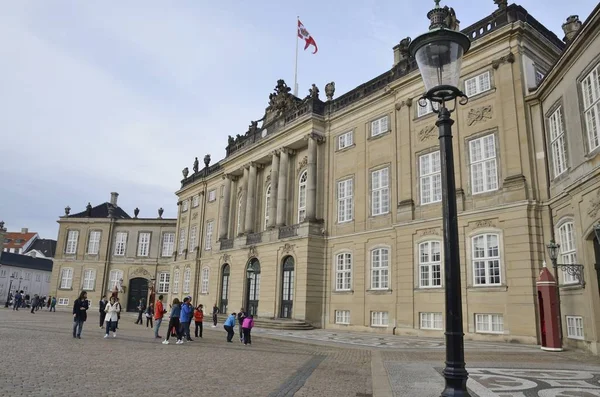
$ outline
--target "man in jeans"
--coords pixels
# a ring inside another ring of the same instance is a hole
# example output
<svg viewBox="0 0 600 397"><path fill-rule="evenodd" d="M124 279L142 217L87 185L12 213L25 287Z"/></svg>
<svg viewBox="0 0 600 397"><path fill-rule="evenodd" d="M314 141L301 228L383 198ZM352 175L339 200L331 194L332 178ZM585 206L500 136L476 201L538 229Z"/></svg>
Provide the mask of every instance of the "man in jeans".
<svg viewBox="0 0 600 397"><path fill-rule="evenodd" d="M104 324L106 315L105 310L107 302L106 296L107 295L103 296L99 303L99 326L100 328L104 328Z"/></svg>
<svg viewBox="0 0 600 397"><path fill-rule="evenodd" d="M163 302L163 295L159 295L158 300L156 303L155 311L154 314L154 318L155 322L154 329L155 338L161 338L163 337L158 334L159 330L163 317L164 313L166 313L166 310L164 310ZM170 330L167 331L170 332Z"/></svg>
<svg viewBox="0 0 600 397"><path fill-rule="evenodd" d="M82 291L79 296L79 297L75 302L73 308L73 338L81 339L81 334L84 323L87 318L87 311L89 307L89 303L87 299L87 291Z"/></svg>

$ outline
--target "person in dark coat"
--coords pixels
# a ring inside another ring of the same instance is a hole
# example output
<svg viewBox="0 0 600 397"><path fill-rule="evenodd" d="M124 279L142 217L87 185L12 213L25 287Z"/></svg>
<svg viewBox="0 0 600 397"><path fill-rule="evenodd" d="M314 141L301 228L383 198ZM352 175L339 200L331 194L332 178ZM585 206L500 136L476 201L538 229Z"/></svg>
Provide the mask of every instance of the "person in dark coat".
<svg viewBox="0 0 600 397"><path fill-rule="evenodd" d="M137 324L143 325L143 315L146 308L143 299L140 299L139 302L137 309L138 311L138 317L136 322L134 323Z"/></svg>
<svg viewBox="0 0 600 397"><path fill-rule="evenodd" d="M75 302L73 308L73 317L74 321L73 326L73 338L81 339L81 335L83 324L87 319L87 311L89 308L89 303L87 299L87 291L82 291L79 296L79 297Z"/></svg>
<svg viewBox="0 0 600 397"><path fill-rule="evenodd" d="M39 299L40 299L38 295L36 294L33 299L31 305L31 313L34 314L37 309L37 307L39 303Z"/></svg>
<svg viewBox="0 0 600 397"><path fill-rule="evenodd" d="M103 296L99 303L99 326L100 328L104 328L104 324L106 316L106 315L105 311L107 302L106 296L107 295Z"/></svg>

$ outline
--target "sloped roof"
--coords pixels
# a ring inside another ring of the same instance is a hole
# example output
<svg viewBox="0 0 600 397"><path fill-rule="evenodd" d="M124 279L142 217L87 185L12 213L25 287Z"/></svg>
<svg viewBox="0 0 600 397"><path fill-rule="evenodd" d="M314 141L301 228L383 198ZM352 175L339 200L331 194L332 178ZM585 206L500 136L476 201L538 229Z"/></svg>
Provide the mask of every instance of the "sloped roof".
<svg viewBox="0 0 600 397"><path fill-rule="evenodd" d="M49 259L40 258L36 258L25 255L18 254L6 252L2 252L0 256L0 264L4 265L30 269L36 270L49 271L51 272L53 267L53 261Z"/></svg>
<svg viewBox="0 0 600 397"><path fill-rule="evenodd" d="M37 250L41 252L44 256L49 257L54 257L56 250L57 241L50 239L36 239L32 245L28 249L26 252L29 252L33 250Z"/></svg>
<svg viewBox="0 0 600 397"><path fill-rule="evenodd" d="M23 248L24 245L32 239L37 237L37 233L33 232L22 233L20 232L9 232L4 235L5 239L3 243L4 248L14 249Z"/></svg>
<svg viewBox="0 0 600 397"><path fill-rule="evenodd" d="M109 214L109 207L113 207L113 216L118 219L132 219L124 210L117 206L115 206L108 202L92 207L89 215L87 210L68 216L68 218L84 218L88 217L93 218L107 218Z"/></svg>

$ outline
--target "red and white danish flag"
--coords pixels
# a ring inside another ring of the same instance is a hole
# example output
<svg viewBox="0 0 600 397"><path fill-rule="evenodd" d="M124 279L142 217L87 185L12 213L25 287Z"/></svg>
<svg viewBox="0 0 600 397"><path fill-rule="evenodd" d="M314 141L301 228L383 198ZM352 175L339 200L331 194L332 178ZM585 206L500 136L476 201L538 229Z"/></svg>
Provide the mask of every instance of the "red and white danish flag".
<svg viewBox="0 0 600 397"><path fill-rule="evenodd" d="M317 45L314 39L306 29L299 19L298 20L298 37L301 39L305 40L305 45L304 50L306 50L310 45L314 46L314 50L313 54L317 53L318 49Z"/></svg>

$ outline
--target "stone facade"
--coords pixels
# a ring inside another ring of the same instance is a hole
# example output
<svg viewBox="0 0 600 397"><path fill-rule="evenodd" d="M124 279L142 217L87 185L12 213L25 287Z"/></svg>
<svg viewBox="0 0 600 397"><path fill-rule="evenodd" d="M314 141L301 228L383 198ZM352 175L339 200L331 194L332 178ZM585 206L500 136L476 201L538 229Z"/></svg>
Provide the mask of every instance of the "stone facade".
<svg viewBox="0 0 600 397"><path fill-rule="evenodd" d="M236 311L241 305L260 317L301 319L321 328L366 330L413 335L443 336L444 315L444 277L440 244L442 236L440 168L435 113L417 101L424 89L414 60L407 56L407 38L394 48L394 66L392 70L333 100L334 85L328 84L326 103L312 95L304 99L293 97L281 79L272 94L260 127L253 121L245 135L229 138L226 158L190 173L186 167L178 195L177 254L171 266L170 298L192 295L196 303L220 305L222 311ZM566 46L520 6L510 4L462 31L472 39L472 48L463 61L461 87L470 98L468 105L455 107L453 127L459 221L464 323L467 338L538 343L541 335L535 282L546 256L546 243L551 239L554 220L569 215L577 219L590 215L577 231L588 237L598 211L591 215L589 200L597 210L598 156L587 156L580 166L572 162L569 181L546 183L546 161L544 109L547 100L554 103L560 95L551 95L550 81L563 82L565 90L593 61L598 45L577 37L566 51L588 45L587 54L573 67L573 78L563 79L556 73L572 73L560 67ZM594 333L599 321L598 286L590 281L587 288L565 292L564 305L579 304L578 310L586 313L586 345L597 352L598 335ZM592 278L593 251L577 236L578 249L585 250L586 277ZM573 156L583 159L583 149L573 145ZM573 119L579 118L580 110L572 104Z"/></svg>

